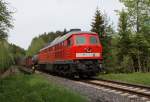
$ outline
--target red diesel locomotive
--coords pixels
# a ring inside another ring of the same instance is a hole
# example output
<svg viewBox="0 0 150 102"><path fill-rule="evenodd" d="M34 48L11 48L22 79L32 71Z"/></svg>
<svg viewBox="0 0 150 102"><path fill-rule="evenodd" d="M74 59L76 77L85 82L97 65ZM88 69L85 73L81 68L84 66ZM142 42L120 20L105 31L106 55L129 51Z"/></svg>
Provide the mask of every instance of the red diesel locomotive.
<svg viewBox="0 0 150 102"><path fill-rule="evenodd" d="M39 52L36 58L34 59L38 59L37 62L40 67L39 68L41 69L51 71L49 72L54 73L56 74L71 77L75 77L73 76L77 75L81 77L85 77L83 76L89 77L94 76L101 71L102 53L102 46L99 39L98 34L92 32L74 31L72 32L70 32L60 37L58 37L48 45L39 51Z"/></svg>

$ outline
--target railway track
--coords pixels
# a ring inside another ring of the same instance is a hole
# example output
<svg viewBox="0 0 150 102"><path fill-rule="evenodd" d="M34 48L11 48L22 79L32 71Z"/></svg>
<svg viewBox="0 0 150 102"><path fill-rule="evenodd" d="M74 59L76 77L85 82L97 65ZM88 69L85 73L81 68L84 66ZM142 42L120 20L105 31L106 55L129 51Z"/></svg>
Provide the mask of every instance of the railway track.
<svg viewBox="0 0 150 102"><path fill-rule="evenodd" d="M115 95L114 97L118 99L115 100L126 100L135 99L135 100L130 102L150 102L150 86L137 85L133 84L126 83L122 82L107 80L99 79L85 79L87 80L78 79L72 80L71 78L71 80L67 78L67 79L63 77L64 78L60 77L61 78L63 78L59 80L65 79L66 80L64 81L69 80L78 84L80 84L86 87L90 87L87 90L90 90L89 93L87 94L90 94L92 98L94 97L92 96L96 97L99 97L99 94L103 96L104 94L99 93L98 95L97 91L95 91L96 92L91 95L91 91L92 92L94 92L94 90L94 89L103 90L99 92L105 92L111 95L107 96L107 97L112 98L113 96L112 96L113 94L111 93L115 92L114 95L118 94L118 96L116 97ZM38 71L36 71L36 73L40 73L45 75L49 76L49 74L44 72ZM129 102L127 101L119 101L122 102ZM94 88L93 91L89 89ZM83 87L79 87L76 89L80 88L78 89L81 90L79 89ZM74 84L72 84L71 86L72 88ZM128 99L124 99L124 95L126 98ZM140 100L138 101L134 101L136 100ZM111 102L115 102L117 101L113 101ZM58 75L57 77L59 77ZM66 83L65 81L64 83ZM65 85L66 87L66 84Z"/></svg>
<svg viewBox="0 0 150 102"><path fill-rule="evenodd" d="M143 97L149 99L150 99L150 87L148 86L138 85L126 83L115 81L107 80L99 79L96 79L92 80L82 80L81 82L88 84L93 85L100 87L108 88L109 89L119 91L126 93L128 93L132 95L137 95L135 96Z"/></svg>
<svg viewBox="0 0 150 102"><path fill-rule="evenodd" d="M113 90L120 91L123 93L128 93L132 95L136 95L137 96L146 98L150 100L150 86L139 85L126 83L124 82L115 81L109 80L99 79L91 78L93 79L88 80L90 79L82 80L83 79L79 80L81 79L77 80L79 79L75 80L75 81L84 83L97 86L99 87L103 87L107 89Z"/></svg>

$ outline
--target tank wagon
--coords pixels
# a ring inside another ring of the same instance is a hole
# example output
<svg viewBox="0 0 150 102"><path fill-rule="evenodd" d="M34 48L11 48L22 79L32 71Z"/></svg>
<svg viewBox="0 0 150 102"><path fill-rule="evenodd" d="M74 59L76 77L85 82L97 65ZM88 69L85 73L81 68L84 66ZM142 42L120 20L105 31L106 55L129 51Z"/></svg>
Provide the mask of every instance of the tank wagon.
<svg viewBox="0 0 150 102"><path fill-rule="evenodd" d="M101 71L102 53L102 46L99 39L98 34L93 32L76 31L72 31L60 37L58 37L48 45L40 50L38 54L37 53L38 58L36 62L40 67L39 66L40 69L49 71L56 74L69 77L73 77L76 75L80 76L81 77L89 77L94 76Z"/></svg>

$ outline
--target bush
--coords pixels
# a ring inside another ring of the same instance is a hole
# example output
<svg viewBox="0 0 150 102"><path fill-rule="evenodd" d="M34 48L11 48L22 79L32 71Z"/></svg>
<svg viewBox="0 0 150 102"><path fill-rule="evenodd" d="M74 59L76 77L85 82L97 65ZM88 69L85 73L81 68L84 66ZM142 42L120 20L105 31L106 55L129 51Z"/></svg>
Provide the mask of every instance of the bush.
<svg viewBox="0 0 150 102"><path fill-rule="evenodd" d="M6 41L0 41L0 72L2 72L8 68L11 67L9 66L13 64L13 57L10 51L8 42Z"/></svg>

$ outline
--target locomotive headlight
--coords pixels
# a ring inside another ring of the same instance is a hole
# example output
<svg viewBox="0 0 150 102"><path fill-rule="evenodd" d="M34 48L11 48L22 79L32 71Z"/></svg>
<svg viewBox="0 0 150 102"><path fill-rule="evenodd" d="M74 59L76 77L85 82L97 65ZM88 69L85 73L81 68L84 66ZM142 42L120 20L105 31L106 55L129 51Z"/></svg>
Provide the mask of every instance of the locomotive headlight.
<svg viewBox="0 0 150 102"><path fill-rule="evenodd" d="M100 57L102 55L99 53L95 53L96 58L97 57Z"/></svg>

